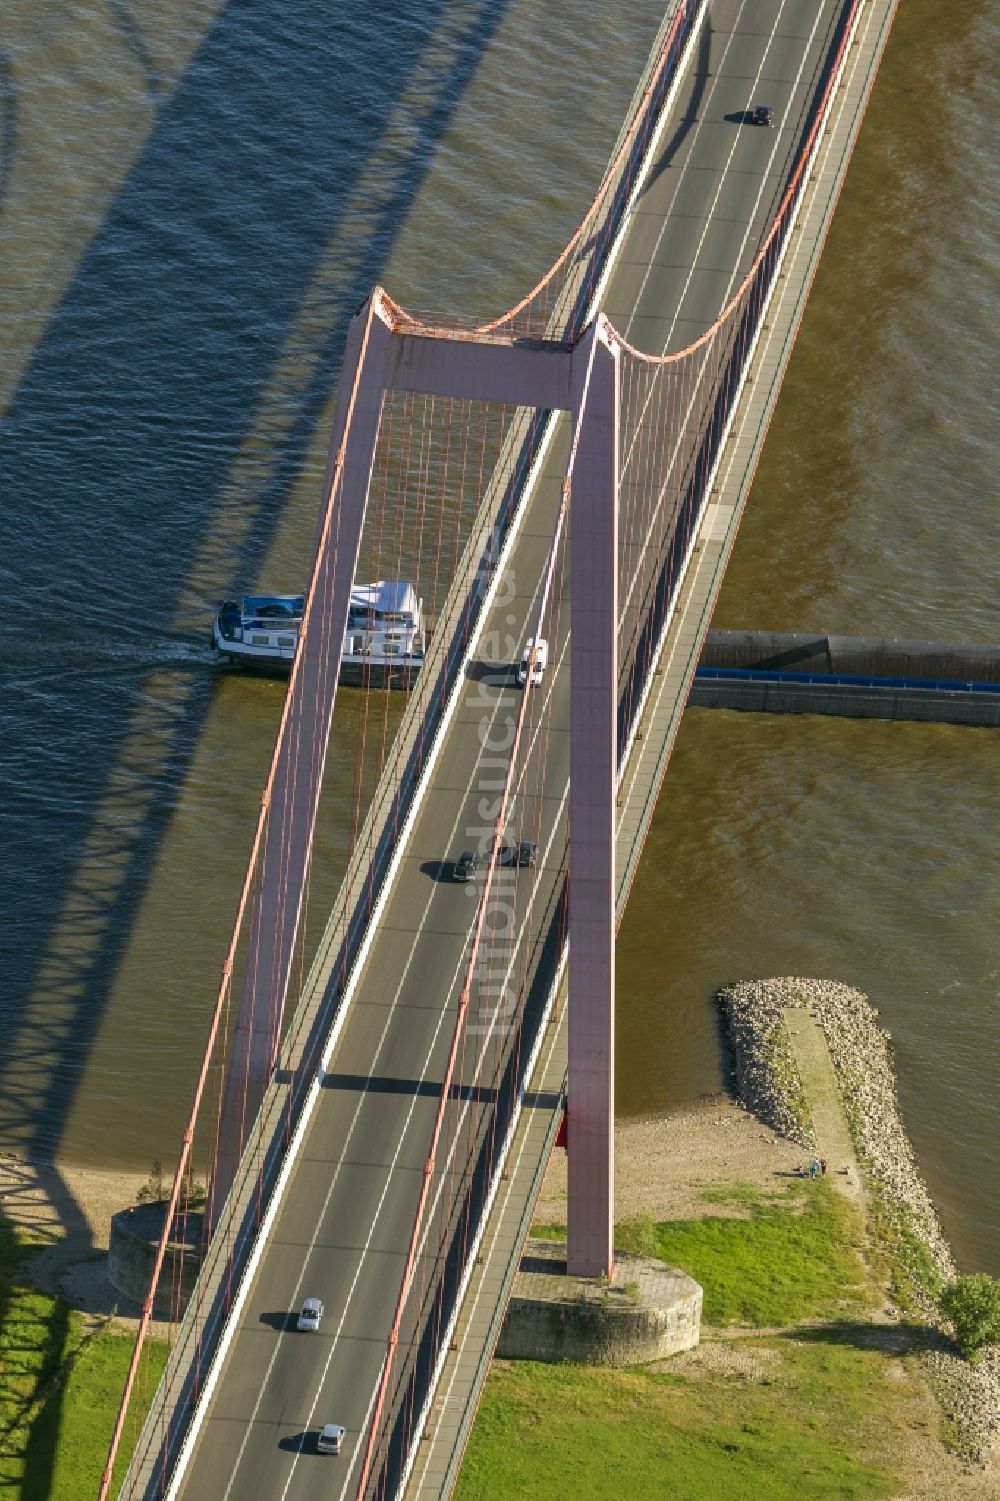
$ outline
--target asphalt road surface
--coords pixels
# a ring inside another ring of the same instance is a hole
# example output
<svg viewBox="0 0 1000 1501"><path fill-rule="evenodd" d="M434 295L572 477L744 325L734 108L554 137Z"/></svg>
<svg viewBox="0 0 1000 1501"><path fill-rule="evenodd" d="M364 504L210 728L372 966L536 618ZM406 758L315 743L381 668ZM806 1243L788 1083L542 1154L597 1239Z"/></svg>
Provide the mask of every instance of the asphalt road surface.
<svg viewBox="0 0 1000 1501"><path fill-rule="evenodd" d="M452 861L479 841L481 798L495 796L498 752L517 709L516 663L531 625L556 513L565 443L557 440L521 525L510 563L516 590L484 624L500 647L470 676L376 936L319 1105L246 1303L180 1494L192 1501L353 1496L409 1238L452 1028L478 888L452 880ZM628 341L649 352L681 349L711 324L752 260L783 190L841 5L824 0L731 0L713 5L694 49L692 74L682 85L603 306ZM538 866L503 874L513 923L499 962L526 988L551 959L553 899L563 880L568 768L568 601L564 591L549 626L550 658L543 684L531 693L527 740L510 834L539 843ZM487 1126L490 1102L472 1095L451 1107L458 1160ZM297 1333L294 1316L306 1295L323 1298L326 1311L319 1333ZM340 1456L319 1454L314 1438L326 1422L344 1423L348 1433ZM446 1190L432 1213L426 1250L434 1250L452 1191ZM751 125L747 113L759 102L774 107L773 128ZM501 1068L512 1039L501 1034L487 1042ZM432 1261L424 1260L419 1276L431 1276Z"/></svg>

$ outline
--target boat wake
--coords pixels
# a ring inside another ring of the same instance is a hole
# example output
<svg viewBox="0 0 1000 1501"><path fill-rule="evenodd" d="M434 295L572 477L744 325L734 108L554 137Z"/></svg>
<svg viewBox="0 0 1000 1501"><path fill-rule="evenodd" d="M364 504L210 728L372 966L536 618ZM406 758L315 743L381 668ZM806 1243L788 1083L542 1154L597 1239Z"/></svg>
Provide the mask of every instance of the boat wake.
<svg viewBox="0 0 1000 1501"><path fill-rule="evenodd" d="M214 670L223 664L211 642L197 643L187 638L107 642L95 635L89 638L80 637L54 642L51 638L25 644L17 661L9 664L10 675L23 681L61 678L71 674L74 678L120 674L139 674L157 669Z"/></svg>

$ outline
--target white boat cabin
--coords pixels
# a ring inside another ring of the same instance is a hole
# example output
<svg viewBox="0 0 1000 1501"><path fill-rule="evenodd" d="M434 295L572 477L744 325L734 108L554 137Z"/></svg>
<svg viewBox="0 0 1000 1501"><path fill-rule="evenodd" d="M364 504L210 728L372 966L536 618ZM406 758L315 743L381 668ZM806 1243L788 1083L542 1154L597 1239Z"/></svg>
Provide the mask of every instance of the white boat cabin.
<svg viewBox="0 0 1000 1501"><path fill-rule="evenodd" d="M371 668L381 669L376 679L397 668L411 675L421 666L426 643L422 604L412 584L402 580L356 583L352 590L342 656L342 676L349 680L351 668L360 680ZM218 651L231 662L264 667L289 666L294 659L305 603L304 595L248 595L237 601L227 601L216 616L212 639Z"/></svg>

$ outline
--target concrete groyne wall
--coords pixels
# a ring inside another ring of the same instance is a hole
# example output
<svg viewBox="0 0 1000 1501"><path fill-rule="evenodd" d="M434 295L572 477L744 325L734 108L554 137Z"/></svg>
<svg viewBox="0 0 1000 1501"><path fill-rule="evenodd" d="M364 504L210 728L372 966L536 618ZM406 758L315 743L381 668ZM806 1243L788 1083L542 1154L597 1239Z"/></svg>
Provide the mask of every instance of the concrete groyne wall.
<svg viewBox="0 0 1000 1501"><path fill-rule="evenodd" d="M874 637L835 636L803 633L712 630L708 635L689 698L690 706L727 708L752 712L833 714L845 716L932 721L979 726L1000 726L1000 647Z"/></svg>
<svg viewBox="0 0 1000 1501"><path fill-rule="evenodd" d="M885 637L870 637L714 629L709 631L699 666L720 667L940 681L948 680L996 683L1000 691L1000 646L980 646Z"/></svg>

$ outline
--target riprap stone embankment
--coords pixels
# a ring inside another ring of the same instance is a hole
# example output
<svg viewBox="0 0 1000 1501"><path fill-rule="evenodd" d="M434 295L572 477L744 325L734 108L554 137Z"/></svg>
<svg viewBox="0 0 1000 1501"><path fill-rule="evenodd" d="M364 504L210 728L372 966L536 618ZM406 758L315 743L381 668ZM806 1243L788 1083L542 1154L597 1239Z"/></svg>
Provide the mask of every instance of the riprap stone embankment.
<svg viewBox="0 0 1000 1501"><path fill-rule="evenodd" d="M1000 1433L1000 1346L989 1349L976 1369L955 1354L940 1336L948 1331L935 1302L935 1289L957 1276L953 1257L900 1117L890 1039L867 995L841 983L811 978L788 977L735 983L719 993L735 1055L738 1088L744 1104L775 1130L811 1150L816 1144L809 1106L795 1062L782 1012L799 1006L814 1016L824 1031L858 1159L874 1209L888 1226L892 1252L905 1263L913 1301L929 1327L928 1372L965 1454L981 1459Z"/></svg>

